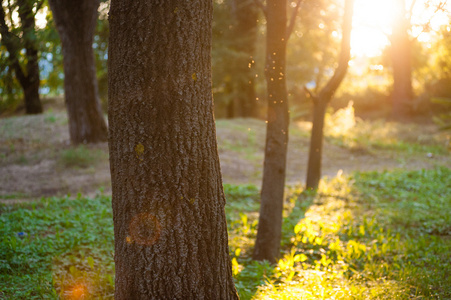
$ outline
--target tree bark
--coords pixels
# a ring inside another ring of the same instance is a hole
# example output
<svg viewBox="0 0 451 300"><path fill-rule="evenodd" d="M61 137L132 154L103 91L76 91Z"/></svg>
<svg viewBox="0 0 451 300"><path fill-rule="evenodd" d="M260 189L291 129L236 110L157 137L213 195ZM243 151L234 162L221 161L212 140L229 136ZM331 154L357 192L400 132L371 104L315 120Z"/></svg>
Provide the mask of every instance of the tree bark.
<svg viewBox="0 0 451 300"><path fill-rule="evenodd" d="M323 140L324 119L327 107L333 96L343 80L346 74L350 57L351 46L350 45L351 39L352 23L354 0L345 0L345 9L343 17L341 49L338 61L338 66L333 75L324 88L322 88L318 96L312 95L310 91L307 90L313 98L313 120L307 173L306 188L316 190L318 187L321 176L321 167Z"/></svg>
<svg viewBox="0 0 451 300"><path fill-rule="evenodd" d="M236 43L236 49L241 55L236 64L237 68L235 71L236 76L233 77L235 82L235 93L236 97L234 102L236 117L258 117L258 112L256 108L255 79L254 71L252 67L254 64L254 59L258 27L258 9L253 0L233 0L233 14L236 19L235 33Z"/></svg>
<svg viewBox="0 0 451 300"><path fill-rule="evenodd" d="M330 100L331 99L323 99L318 98L314 99L313 112L313 118L311 135L309 151L308 164L308 170L307 174L306 187L309 189L317 189L321 176L322 154L323 143L324 135L324 125L326 109Z"/></svg>
<svg viewBox="0 0 451 300"><path fill-rule="evenodd" d="M65 99L69 120L69 129L71 141L75 144L82 143L93 143L107 140L107 127L102 113L99 99L94 56L92 46L97 17L98 0L84 0L80 1L64 0L49 0L58 32L62 43L63 54Z"/></svg>
<svg viewBox="0 0 451 300"><path fill-rule="evenodd" d="M232 276L224 207L225 203L217 149L213 110L211 83L211 43L212 1L174 0L159 1L131 0L126 1L112 0L110 11L109 80L109 141L113 196L113 207L115 242L115 299L238 299Z"/></svg>
<svg viewBox="0 0 451 300"><path fill-rule="evenodd" d="M261 199L261 203L257 237L253 255L254 260L267 260L274 263L279 256L280 248L282 219L286 166L286 158L288 139L289 116L288 107L285 73L286 56L287 22L286 1L274 0L268 0L266 12L267 26L266 75L268 99L267 129Z"/></svg>
<svg viewBox="0 0 451 300"><path fill-rule="evenodd" d="M38 62L38 57L37 40L35 30L35 14L33 10L34 1L24 0L19 0L18 3L19 8L18 12L21 20L24 39L25 41L25 47L27 60L26 67L26 76L21 85L24 91L25 106L27 114L38 114L43 112L43 110L39 95L40 78Z"/></svg>
<svg viewBox="0 0 451 300"><path fill-rule="evenodd" d="M38 52L35 31L35 14L33 11L34 1L24 0L19 0L17 3L19 17L21 21L21 26L23 43L20 43L19 39L11 33L6 23L5 16L5 12L2 5L0 12L0 32L2 36L2 42L7 49L12 68L15 70L16 77L24 92L24 98L26 114L38 114L43 112L39 94L40 78L38 62ZM25 73L19 61L19 53L24 47L26 56Z"/></svg>
<svg viewBox="0 0 451 300"><path fill-rule="evenodd" d="M412 115L412 102L413 98L412 79L411 50L411 41L408 34L409 22L406 16L405 0L396 0L396 4L398 19L399 21L393 24L393 32L390 38L391 44L391 52L393 65L393 81L392 104L392 114L395 119L401 120Z"/></svg>

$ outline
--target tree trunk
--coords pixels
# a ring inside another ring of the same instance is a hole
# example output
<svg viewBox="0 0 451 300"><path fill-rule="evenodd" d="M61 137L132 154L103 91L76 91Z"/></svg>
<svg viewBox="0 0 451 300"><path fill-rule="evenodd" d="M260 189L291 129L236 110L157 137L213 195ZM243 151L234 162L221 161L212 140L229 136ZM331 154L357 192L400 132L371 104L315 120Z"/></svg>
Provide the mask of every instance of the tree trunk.
<svg viewBox="0 0 451 300"><path fill-rule="evenodd" d="M408 32L409 22L406 18L405 0L396 0L397 13L399 21L393 24L393 33L390 38L391 44L391 51L393 66L393 81L392 104L393 109L392 112L395 119L401 120L412 115L412 102L413 98L412 81L411 50L411 43Z"/></svg>
<svg viewBox="0 0 451 300"><path fill-rule="evenodd" d="M97 17L98 0L85 0L81 1L61 0L50 0L49 2L53 12L56 25L62 44L63 53L65 100L68 113L70 137L73 143L93 143L107 140L107 127L102 113L99 99L95 65L94 54L92 47L94 33Z"/></svg>
<svg viewBox="0 0 451 300"><path fill-rule="evenodd" d="M23 71L19 61L19 53L23 48L16 35L12 34L6 23L5 16L5 12L2 5L0 12L0 32L2 36L2 42L5 46L9 54L9 60L19 82L24 92L24 98L26 114L38 114L43 112L43 110L39 95L40 78L38 62L38 53L35 29L35 14L33 10L34 1L20 0L17 3L19 17L21 21L22 38L24 41L23 45L25 49L26 59L25 67L26 72Z"/></svg>
<svg viewBox="0 0 451 300"><path fill-rule="evenodd" d="M115 299L238 299L233 281L228 246L227 228L224 208L225 204L216 140L211 87L211 43L212 1L175 0L157 1L135 0L122 1L112 0L110 11L109 80L109 141L113 196L113 206L115 241Z"/></svg>
<svg viewBox="0 0 451 300"><path fill-rule="evenodd" d="M28 59L27 68L29 72L24 83L20 82L21 86L24 91L24 96L25 108L26 114L39 114L43 112L43 108L40 100L39 91L40 82L39 75L39 69L37 61L37 50L36 54L33 58L29 56ZM29 60L34 60L34 62Z"/></svg>
<svg viewBox="0 0 451 300"><path fill-rule="evenodd" d="M321 176L322 153L324 124L326 109L329 103L329 99L323 99L315 98L313 105L313 118L309 152L308 165L307 173L306 188L316 190L318 186Z"/></svg>
<svg viewBox="0 0 451 300"><path fill-rule="evenodd" d="M321 176L321 167L323 140L324 120L327 107L333 96L343 80L346 74L350 58L350 52L351 48L350 44L351 38L353 12L354 4L354 0L345 0L345 9L343 17L341 49L338 60L338 66L333 75L324 88L322 88L318 96L314 96L306 89L313 98L314 103L313 110L313 120L308 165L306 184L306 189L310 189L317 190Z"/></svg>
<svg viewBox="0 0 451 300"><path fill-rule="evenodd" d="M237 95L235 103L236 111L235 115L238 117L257 117L258 113L256 106L255 84L254 86L255 76L253 67L254 63L253 57L255 54L257 35L258 8L253 0L233 0L234 15L236 19L235 35L236 37L236 50L242 55L238 59L235 79L235 95Z"/></svg>
<svg viewBox="0 0 451 300"><path fill-rule="evenodd" d="M35 29L35 14L33 10L34 1L24 0L18 0L19 10L19 16L21 20L26 52L27 61L26 66L26 78L20 83L24 91L25 106L27 114L38 114L43 112L43 110L39 95L40 78L38 62L38 56L37 41Z"/></svg>
<svg viewBox="0 0 451 300"><path fill-rule="evenodd" d="M279 255L280 247L284 193L286 166L286 158L288 138L289 117L285 76L286 38L287 26L286 1L274 0L267 0L267 39L266 74L268 98L267 129L261 199L261 203L257 237L253 256L254 260L267 260L274 263Z"/></svg>

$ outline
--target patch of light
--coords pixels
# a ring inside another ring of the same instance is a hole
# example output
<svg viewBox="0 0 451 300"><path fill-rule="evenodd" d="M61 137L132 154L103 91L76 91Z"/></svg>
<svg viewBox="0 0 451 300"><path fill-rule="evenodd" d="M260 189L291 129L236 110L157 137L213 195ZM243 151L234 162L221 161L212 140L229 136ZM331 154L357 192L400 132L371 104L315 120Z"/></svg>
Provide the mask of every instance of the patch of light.
<svg viewBox="0 0 451 300"><path fill-rule="evenodd" d="M353 26L351 45L351 51L353 56L361 56L372 57L379 56L384 48L389 44L388 36L391 34L392 23L397 22L396 18L397 12L396 1L392 0L381 0L377 1L369 0L356 0L354 9ZM427 44L431 42L431 34L429 31L437 31L441 26L449 24L449 16L447 12L451 11L451 1L447 1L445 7L445 11L437 10L437 5L444 0L416 0L412 8L411 22L412 26L410 33L413 37L418 38L419 41ZM409 12L413 0L405 0L406 12ZM424 28L427 23L429 28Z"/></svg>
<svg viewBox="0 0 451 300"><path fill-rule="evenodd" d="M35 18L35 23L36 29L43 29L45 28L47 24L47 20L46 17L48 13L48 6L44 6L43 8L36 13Z"/></svg>
<svg viewBox="0 0 451 300"><path fill-rule="evenodd" d="M381 55L383 49L390 43L387 37L384 33L379 30L373 28L356 27L358 28L353 29L351 35L351 54L354 56L358 56L375 57Z"/></svg>

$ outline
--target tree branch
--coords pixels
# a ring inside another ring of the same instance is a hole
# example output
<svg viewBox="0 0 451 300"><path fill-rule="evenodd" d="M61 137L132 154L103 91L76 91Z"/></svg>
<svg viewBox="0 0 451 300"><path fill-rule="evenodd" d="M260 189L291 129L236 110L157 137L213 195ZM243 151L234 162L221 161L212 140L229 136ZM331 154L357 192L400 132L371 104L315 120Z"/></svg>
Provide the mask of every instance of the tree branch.
<svg viewBox="0 0 451 300"><path fill-rule="evenodd" d="M338 66L334 73L332 77L326 85L320 92L319 98L323 99L327 99L328 102L344 78L346 74L350 57L350 52L351 48L350 45L352 25L353 11L354 4L354 0L345 0L345 10L343 18L343 22L342 31L343 31L341 43L341 51L339 57Z"/></svg>
<svg viewBox="0 0 451 300"><path fill-rule="evenodd" d="M408 17L410 23L412 17L413 11L413 9L416 3L416 0L413 0L411 4L408 12Z"/></svg>
<svg viewBox="0 0 451 300"><path fill-rule="evenodd" d="M40 0L42 1L38 1L36 7L36 14L38 12L44 3L45 0Z"/></svg>
<svg viewBox="0 0 451 300"><path fill-rule="evenodd" d="M303 0L298 0L296 5L294 9L293 10L289 24L287 28L287 34L286 38L287 42L288 40L291 35L294 28L295 23L297 14L298 14L299 8L302 1Z"/></svg>
<svg viewBox="0 0 451 300"><path fill-rule="evenodd" d="M412 38L414 39L418 39L418 37L422 34L426 32L426 30L429 30L431 25L432 20L436 13L437 13L440 11L444 12L445 10L446 12L445 6L447 2L447 0L443 0L445 1L440 1L439 5L438 3L434 12L427 22L423 25L418 25L422 27L422 29L420 33L414 37Z"/></svg>
<svg viewBox="0 0 451 300"><path fill-rule="evenodd" d="M6 24L5 18L6 14L3 6L1 6L0 13L0 33L2 37L1 43L4 44L9 54L9 58L11 62L11 66L14 68L17 78L22 85L26 82L26 77L19 63L17 56L19 49L17 45L14 41L15 36L10 32L8 27Z"/></svg>
<svg viewBox="0 0 451 300"><path fill-rule="evenodd" d="M260 8L261 8L265 16L266 18L267 16L267 11L266 7L262 2L261 0L254 0L254 3Z"/></svg>
<svg viewBox="0 0 451 300"><path fill-rule="evenodd" d="M318 99L318 96L316 95L305 86L303 88L305 93L311 98L314 103L316 103Z"/></svg>

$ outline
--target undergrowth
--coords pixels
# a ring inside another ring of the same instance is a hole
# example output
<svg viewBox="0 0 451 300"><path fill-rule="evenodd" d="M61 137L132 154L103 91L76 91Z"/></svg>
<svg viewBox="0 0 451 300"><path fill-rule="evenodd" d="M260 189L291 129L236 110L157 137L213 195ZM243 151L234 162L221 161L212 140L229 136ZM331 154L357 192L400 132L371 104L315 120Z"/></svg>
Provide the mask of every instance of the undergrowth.
<svg viewBox="0 0 451 300"><path fill-rule="evenodd" d="M280 259L276 265L250 260L258 223L259 191L254 185L224 185L228 202L226 207L233 272L241 299L451 299L451 266L450 262L451 244L451 191L449 187L451 172L448 168L437 168L433 170L357 173L350 177L339 176L322 182L317 194L306 193L299 187L290 187L287 191ZM49 198L32 203L0 206L0 299L112 299L114 290L113 231L110 197L100 195L92 199Z"/></svg>

